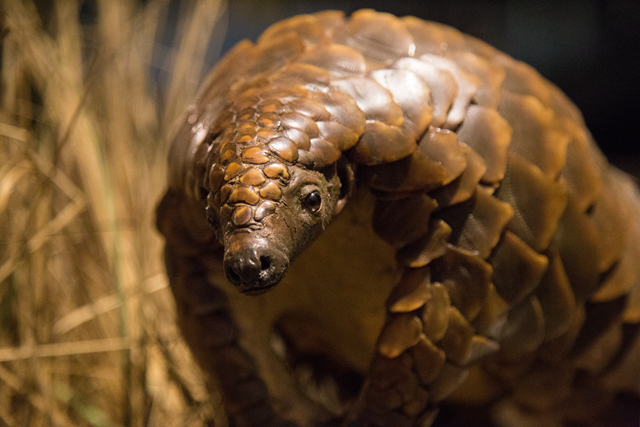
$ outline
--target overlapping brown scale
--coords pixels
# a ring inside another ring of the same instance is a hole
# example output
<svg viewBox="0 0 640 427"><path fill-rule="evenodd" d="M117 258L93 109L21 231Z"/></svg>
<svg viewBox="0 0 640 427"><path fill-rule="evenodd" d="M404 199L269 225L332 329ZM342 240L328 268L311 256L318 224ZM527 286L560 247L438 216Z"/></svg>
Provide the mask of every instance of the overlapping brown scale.
<svg viewBox="0 0 640 427"><path fill-rule="evenodd" d="M311 139L311 146L309 151L305 151L301 150L299 153L299 163L305 166L312 168L316 170L335 163L342 155L342 153L335 145L320 138Z"/></svg>
<svg viewBox="0 0 640 427"><path fill-rule="evenodd" d="M258 104L261 98L257 94L259 90L255 88L250 88L246 90L240 91L241 90L235 91L233 87L232 89L237 95L234 96L234 100L229 108L233 111L239 112L247 108L252 107ZM265 79L265 85L267 82Z"/></svg>
<svg viewBox="0 0 640 427"><path fill-rule="evenodd" d="M447 249L447 242L451 234L451 227L442 220L431 219L427 235L413 243L409 244L398 250L396 258L399 264L414 268L425 266L435 259L444 255Z"/></svg>
<svg viewBox="0 0 640 427"><path fill-rule="evenodd" d="M276 201L280 200L282 195L282 191L278 185L274 182L270 182L259 190L259 194L262 198Z"/></svg>
<svg viewBox="0 0 640 427"><path fill-rule="evenodd" d="M320 134L319 137L327 142L332 144L337 147L340 151L344 151L354 146L358 141L360 135L357 134L350 129L338 123L334 122L321 121L317 123Z"/></svg>
<svg viewBox="0 0 640 427"><path fill-rule="evenodd" d="M267 128L276 129L279 125L279 118L277 114L268 112L267 113L263 113L257 116L255 120L258 126Z"/></svg>
<svg viewBox="0 0 640 427"><path fill-rule="evenodd" d="M640 265L638 261L640 257L640 240L632 238L627 241L623 255L613 271L606 279L595 295L590 300L594 302L604 302L618 297L626 293L628 294L627 308L625 310L625 321L629 323L636 323L640 321L640 285ZM624 200L633 201L631 206L632 214L625 224L629 226L627 230L628 236L636 236L640 234L640 205L637 188L630 178L626 177L621 187L619 196Z"/></svg>
<svg viewBox="0 0 640 427"><path fill-rule="evenodd" d="M390 389L401 380L406 379L411 376L411 369L412 363L411 356L407 353L405 353L395 358L389 358L374 356L371 363L370 374L371 385L379 389Z"/></svg>
<svg viewBox="0 0 640 427"><path fill-rule="evenodd" d="M547 248L556 230L558 222L564 211L567 201L567 192L564 180L554 180L544 174L541 170L518 155L509 152L507 172L496 195L499 199L508 203L513 207L515 215L506 227L515 233L535 250L542 251Z"/></svg>
<svg viewBox="0 0 640 427"><path fill-rule="evenodd" d="M290 112L280 115L280 123L284 129L297 129L302 131L311 138L316 138L319 136L319 132L318 127L315 121L303 114L295 112Z"/></svg>
<svg viewBox="0 0 640 427"><path fill-rule="evenodd" d="M234 141L235 144L239 144L243 145L252 143L255 139L255 135L256 134L252 135L248 133L240 133L235 136Z"/></svg>
<svg viewBox="0 0 640 427"><path fill-rule="evenodd" d="M583 305L577 304L575 312L570 321L569 328L562 334L556 338L543 343L536 353L536 356L543 361L556 364L567 357L585 321L585 313Z"/></svg>
<svg viewBox="0 0 640 427"><path fill-rule="evenodd" d="M256 107L258 111L262 113L269 112L281 113L284 107L284 106L280 101L273 99L263 99L258 103Z"/></svg>
<svg viewBox="0 0 640 427"><path fill-rule="evenodd" d="M415 139L418 140L427 128L431 121L433 116L433 108L431 105L431 97L430 90L425 81L412 71L399 68L401 69L384 69L373 71L370 76L390 92L393 98L404 114L405 120L402 127L404 132Z"/></svg>
<svg viewBox="0 0 640 427"><path fill-rule="evenodd" d="M434 200L429 197L425 194L420 194L415 196L393 201L378 200L375 205L373 217L373 230L386 241L397 248L403 247L407 244L414 242L426 235L429 229L429 219L431 214L437 206Z"/></svg>
<svg viewBox="0 0 640 427"><path fill-rule="evenodd" d="M513 215L513 208L507 203L501 201L483 191L476 192L476 202L464 225L459 241L459 245L463 248L468 250L477 251L479 256L483 259L488 258L492 250L497 244L506 225Z"/></svg>
<svg viewBox="0 0 640 427"><path fill-rule="evenodd" d="M492 340L480 335L474 335L471 341L470 351L467 360L466 364L469 365L474 364L492 354L496 353L500 348L500 344L496 341Z"/></svg>
<svg viewBox="0 0 640 427"><path fill-rule="evenodd" d="M256 127L255 123L252 119L251 121L237 122L236 125L236 136L238 139L235 139L234 143L240 143L239 138L246 136L248 136L249 140L256 136ZM247 141L242 141L243 143Z"/></svg>
<svg viewBox="0 0 640 427"><path fill-rule="evenodd" d="M253 167L244 172L240 179L240 182L248 185L255 186L262 184L266 179L262 172L258 169Z"/></svg>
<svg viewBox="0 0 640 427"><path fill-rule="evenodd" d="M416 345L420 339L422 328L422 322L420 318L410 313L400 313L396 314L390 314L380 334L378 342L378 350L380 354L388 358L394 358L398 356L406 350Z"/></svg>
<svg viewBox="0 0 640 427"><path fill-rule="evenodd" d="M500 296L512 305L522 300L534 290L540 283L541 279L547 268L548 264L548 258L536 252L514 234L507 230L494 250L490 260L494 271L493 276L493 282Z"/></svg>
<svg viewBox="0 0 640 427"><path fill-rule="evenodd" d="M266 200L260 203L255 210L254 217L255 221L260 221L269 215L275 212L277 206L273 202Z"/></svg>
<svg viewBox="0 0 640 427"><path fill-rule="evenodd" d="M605 280L594 295L590 299L590 301L597 302L607 301L628 293L638 282L637 261L640 257L640 251L639 244L635 242L630 242L624 248L624 253L622 257L614 267L613 271Z"/></svg>
<svg viewBox="0 0 640 427"><path fill-rule="evenodd" d="M316 121L327 121L331 119L331 114L327 110L324 105L313 98L300 98L290 101L287 105L288 110L303 114ZM320 93L319 96L324 96L324 93Z"/></svg>
<svg viewBox="0 0 640 427"><path fill-rule="evenodd" d="M421 403L415 401L420 395L419 382L411 368L411 357L405 353L398 357L390 359L382 356L375 356L371 364L368 386L363 394L362 402L365 410L368 414L375 416L376 424L382 427L411 427L413 421L411 416L405 415L404 407L413 403L425 407L427 402Z"/></svg>
<svg viewBox="0 0 640 427"><path fill-rule="evenodd" d="M494 109L476 105L471 105L467 111L467 115L457 132L458 139L468 145L482 157L485 163L487 169L481 180L490 183L501 181L506 170L508 149L511 141L512 130L507 121Z"/></svg>
<svg viewBox="0 0 640 427"><path fill-rule="evenodd" d="M412 154L417 149L417 145L414 139L404 134L400 128L375 121L366 122L365 131L355 146L348 152L348 156L357 163L368 165L373 165L393 162L408 156Z"/></svg>
<svg viewBox="0 0 640 427"><path fill-rule="evenodd" d="M247 224L252 218L252 208L245 205L241 205L236 208L233 213L232 218L233 223L237 226L241 226Z"/></svg>
<svg viewBox="0 0 640 427"><path fill-rule="evenodd" d="M269 158L263 148L258 146L256 146L247 148L242 151L241 158L244 163L257 164L263 164L269 162Z"/></svg>
<svg viewBox="0 0 640 427"><path fill-rule="evenodd" d="M423 335L411 351L414 357L414 368L422 384L429 384L435 380L446 360L446 356L443 350L434 345L430 339L424 336Z"/></svg>
<svg viewBox="0 0 640 427"><path fill-rule="evenodd" d="M324 29L315 16L311 15L299 15L294 17L284 20L272 25L264 31L258 39L258 44L266 44L276 42L282 37L287 36L287 33L294 33L306 44L317 44L323 42L326 38Z"/></svg>
<svg viewBox="0 0 640 427"><path fill-rule="evenodd" d="M447 308L449 320L447 331L444 337L437 345L444 350L447 360L456 365L461 366L466 365L469 359L471 351L471 345L474 332L473 328L461 313L453 306Z"/></svg>
<svg viewBox="0 0 640 427"><path fill-rule="evenodd" d="M488 294L493 270L490 265L478 257L476 253L464 250L448 244L445 255L431 262L433 279L443 284L447 290L452 304L460 311L465 318L471 321L478 315Z"/></svg>
<svg viewBox="0 0 640 427"><path fill-rule="evenodd" d="M248 97L253 95L257 95L259 91L269 85L268 73L258 73L260 74L253 75L249 74L233 83L230 88L230 92L228 100L233 105L237 105L238 98L244 97ZM239 108L232 108L232 110L236 112L249 105L245 104L244 107Z"/></svg>
<svg viewBox="0 0 640 427"><path fill-rule="evenodd" d="M227 203L231 204L236 203L246 203L251 205L255 205L260 199L259 195L249 187L239 186L232 190L227 201Z"/></svg>
<svg viewBox="0 0 640 427"><path fill-rule="evenodd" d="M594 143L587 131L577 125L571 128L571 140L567 148L567 159L561 174L566 178L568 187L572 190L578 209L584 211L590 206L602 190L602 181L601 158L592 147Z"/></svg>
<svg viewBox="0 0 640 427"><path fill-rule="evenodd" d="M609 270L623 255L629 241L628 228L627 224L631 222L633 218L625 197L623 187L626 181L631 185L631 178L616 170L611 170L603 184L607 190L601 192L594 205L593 209L589 211L599 235L599 258L598 267L601 272Z"/></svg>
<svg viewBox="0 0 640 427"><path fill-rule="evenodd" d="M440 207L444 207L454 205L465 201L471 198L475 193L479 183L486 170L486 167L482 158L473 150L465 144L460 144L466 153L467 165L461 176L446 186L431 192L430 194L438 203Z"/></svg>
<svg viewBox="0 0 640 427"><path fill-rule="evenodd" d="M330 120L340 124L350 129L358 135L360 135L364 132L366 119L365 115L360 109L352 97L339 91L333 90L325 93L317 93L311 94L312 98L316 100L322 104L326 110L330 113ZM321 119L325 121L329 119Z"/></svg>
<svg viewBox="0 0 640 427"><path fill-rule="evenodd" d="M445 362L438 377L433 383L431 387L432 393L432 403L440 402L452 394L464 381L466 379L469 372L467 368L457 366L449 362Z"/></svg>
<svg viewBox="0 0 640 427"><path fill-rule="evenodd" d="M234 144L231 145L227 144L228 145L223 145L221 150L220 153L220 163L223 165L228 165L231 161L236 159L237 157L237 153L236 148Z"/></svg>
<svg viewBox="0 0 640 427"><path fill-rule="evenodd" d="M254 106L249 106L251 107L247 107L240 111L236 114L236 122L240 125L238 122L246 122L254 119L255 117L256 110Z"/></svg>
<svg viewBox="0 0 640 427"><path fill-rule="evenodd" d="M310 139L308 135L302 131L298 129L290 128L291 129L286 129L282 131L282 135L293 142L299 150L310 150Z"/></svg>
<svg viewBox="0 0 640 427"><path fill-rule="evenodd" d="M205 126L210 126L210 133L213 135L221 133L232 126L232 122L234 118L234 112L228 107L223 109L219 115L212 124L206 125L203 121L203 129L205 129L204 125Z"/></svg>
<svg viewBox="0 0 640 427"><path fill-rule="evenodd" d="M503 91L498 111L508 122L513 131L511 139L510 150L514 151L540 168L547 176L555 178L565 165L567 156L567 147L571 139L571 134L551 109L546 107L535 97L516 94L508 91Z"/></svg>
<svg viewBox="0 0 640 427"><path fill-rule="evenodd" d="M442 185L446 185L461 175L464 170L467 166L467 157L464 147L458 143L458 139L456 134L448 130L430 127L426 135L419 141L419 151L430 159L440 164L445 170L445 176L441 183Z"/></svg>
<svg viewBox="0 0 640 427"><path fill-rule="evenodd" d="M388 64L404 56L412 56L415 49L413 38L402 23L395 16L384 13L377 13L371 10L361 10L352 14L351 18L336 36L335 41L350 47L361 53L367 61L373 63L374 66Z"/></svg>
<svg viewBox="0 0 640 427"><path fill-rule="evenodd" d="M429 289L430 283L430 271L428 267L426 268L406 268L403 273L398 284L394 288L387 301L387 307L389 311L393 313L410 312L422 307L430 297L430 293Z"/></svg>
<svg viewBox="0 0 640 427"><path fill-rule="evenodd" d="M448 309L451 305L450 298L444 285L435 281L429 287L430 294L427 302L424 306L421 316L423 323L423 331L428 338L434 342L440 341L444 336L448 327L449 317Z"/></svg>
<svg viewBox="0 0 640 427"><path fill-rule="evenodd" d="M636 262L632 267L636 277L635 286L632 286L627 296L627 306L624 313L624 321L630 324L640 323L640 278L640 264ZM635 185L631 185L626 188L625 194L633 198L627 199L633 201L632 204L635 217L631 223L630 234L636 236L640 235L640 192ZM632 259L640 259L640 239L632 239L629 251L637 255Z"/></svg>
<svg viewBox="0 0 640 427"><path fill-rule="evenodd" d="M544 339L544 317L542 308L540 303L534 295L530 296L512 308L509 312L506 325L503 331L503 337L501 341L501 351L506 353L519 354L529 353L537 349L542 343Z"/></svg>
<svg viewBox="0 0 640 427"><path fill-rule="evenodd" d="M450 129L455 129L464 119L466 115L466 111L472 99L480 87L482 82L479 78L463 70L457 63L450 59L440 56L429 54L423 54L419 59L424 62L432 64L436 67L450 72L456 81L458 86L457 94L449 111L447 117L444 127Z"/></svg>
<svg viewBox="0 0 640 427"><path fill-rule="evenodd" d="M430 63L414 58L402 58L392 65L393 68L409 70L413 72L426 82L430 89L432 107L433 109L431 125L437 127L443 127L447 118L447 114L458 94L458 84L453 74Z"/></svg>
<svg viewBox="0 0 640 427"><path fill-rule="evenodd" d="M571 321L576 309L576 301L559 254L555 248L546 254L549 260L549 264L545 273L541 280L540 284L535 291L536 296L540 302L543 311L545 323L545 340L555 339L569 328Z"/></svg>
<svg viewBox="0 0 640 427"><path fill-rule="evenodd" d="M230 206L226 204L224 204L220 209L220 219L224 221L228 221L230 218L232 214L234 209ZM224 203L224 202L225 201L221 202Z"/></svg>
<svg viewBox="0 0 640 427"><path fill-rule="evenodd" d="M239 162L236 161L229 164L224 171L224 179L225 181L229 181L239 174L242 170L243 169L243 165Z"/></svg>
<svg viewBox="0 0 640 427"><path fill-rule="evenodd" d="M598 268L598 258L599 238L598 233L590 217L580 210L571 193L570 192L566 208L560 220L554 237L554 241L558 248L561 256L563 265L572 287L576 300L581 303L589 299L597 290L600 283L599 278L601 272Z"/></svg>
<svg viewBox="0 0 640 427"><path fill-rule="evenodd" d="M281 137L271 140L268 144L269 149L279 157L284 160L291 163L295 162L298 158L298 148L294 142L286 138Z"/></svg>
<svg viewBox="0 0 640 427"><path fill-rule="evenodd" d="M571 357L577 368L594 376L603 373L603 370L608 367L615 357L622 342L623 336L622 322L618 321L609 327L608 330L601 334L593 341L589 347L576 357Z"/></svg>
<svg viewBox="0 0 640 427"><path fill-rule="evenodd" d="M208 190L213 193L217 192L222 184L225 173L225 169L217 162L210 170L209 174Z"/></svg>
<svg viewBox="0 0 640 427"><path fill-rule="evenodd" d="M325 11L317 12L313 14L319 24L323 26L325 33L331 37L335 29L343 24L345 19L345 15L344 12L336 10L327 10Z"/></svg>
<svg viewBox="0 0 640 427"><path fill-rule="evenodd" d="M290 179L290 175L285 165L280 163L271 163L263 168L263 172L268 178L275 179L280 178L286 180Z"/></svg>
<svg viewBox="0 0 640 427"><path fill-rule="evenodd" d="M367 120L375 120L389 125L400 126L404 123L403 111L394 100L390 92L372 79L361 77L333 81L331 85L332 89L342 92L352 97L358 106L364 113Z"/></svg>
<svg viewBox="0 0 640 427"><path fill-rule="evenodd" d="M482 84L473 98L476 104L496 109L499 104L501 95L501 85L505 78L505 72L502 67L479 56L469 51L453 51L447 55L455 61L468 72L481 79Z"/></svg>
<svg viewBox="0 0 640 427"><path fill-rule="evenodd" d="M426 409L430 399L430 393L423 387L415 386L415 390L407 388L410 387L414 387L413 381L408 382L404 392L405 398L405 402L400 410L412 420L422 414ZM417 384L417 379L414 380Z"/></svg>
<svg viewBox="0 0 640 427"><path fill-rule="evenodd" d="M261 145L271 140L280 136L277 126L273 126L273 123L278 123L278 121L272 121L275 119L271 118L268 122L266 121L261 121L261 123L269 124L269 127L262 127L257 129L255 140L251 142L261 144Z"/></svg>
<svg viewBox="0 0 640 427"><path fill-rule="evenodd" d="M280 69L273 75L269 79L271 83L277 86L281 86L300 85L311 91L326 91L331 81L331 76L329 72L319 67L310 64L298 63L292 63Z"/></svg>
<svg viewBox="0 0 640 427"><path fill-rule="evenodd" d="M295 99L303 98L308 96L309 92L306 88L300 85L293 84L285 86L269 86L268 88L261 90L260 95L263 99L274 99L279 101L283 103L287 103Z"/></svg>
<svg viewBox="0 0 640 427"><path fill-rule="evenodd" d="M510 307L508 303L499 295L493 284L490 284L486 299L482 308L472 323L476 331L485 336L495 339L499 339L502 334L502 330L506 321L507 314Z"/></svg>
<svg viewBox="0 0 640 427"><path fill-rule="evenodd" d="M501 55L494 58L494 61L505 70L506 74L502 86L504 90L525 96L533 96L546 107L551 106L550 89L550 84L531 66L521 61L517 61L505 55Z"/></svg>
<svg viewBox="0 0 640 427"><path fill-rule="evenodd" d="M289 32L284 34L276 39L271 39L256 46L255 60L247 73L253 75L260 73L272 72L282 67L294 58L299 55L304 51L305 47L303 40L294 32Z"/></svg>
<svg viewBox="0 0 640 427"><path fill-rule="evenodd" d="M438 54L443 55L449 47L448 42L455 42L453 38L447 36L440 26L436 25L432 22L428 22L412 16L400 18L405 27L413 37L415 44L415 56L419 56L426 53Z"/></svg>
<svg viewBox="0 0 640 427"><path fill-rule="evenodd" d="M343 78L363 76L366 72L366 62L363 56L355 50L343 45L336 44L332 44L327 46L319 46L305 53L298 58L298 63L309 64L321 68L329 72L333 78Z"/></svg>
<svg viewBox="0 0 640 427"><path fill-rule="evenodd" d="M411 155L397 161L378 165L366 166L362 167L362 173L368 185L372 188L384 191L406 192L415 191L429 191L447 184L451 182L461 174L466 166L466 157L463 149L458 142L454 133L437 129L432 127L429 132L420 142L417 150Z"/></svg>

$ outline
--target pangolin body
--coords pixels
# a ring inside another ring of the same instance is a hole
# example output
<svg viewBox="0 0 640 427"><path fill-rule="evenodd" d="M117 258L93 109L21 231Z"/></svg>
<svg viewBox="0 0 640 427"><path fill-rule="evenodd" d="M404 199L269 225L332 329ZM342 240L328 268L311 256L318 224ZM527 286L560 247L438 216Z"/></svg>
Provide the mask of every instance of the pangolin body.
<svg viewBox="0 0 640 427"><path fill-rule="evenodd" d="M182 330L202 368L216 380L228 417L238 426L294 425L427 426L435 421L441 401L488 407L496 425L556 425L593 420L618 391L640 392L640 196L630 177L610 166L596 147L577 108L559 90L532 69L476 39L439 24L364 10L348 17L333 11L295 17L271 26L254 45L246 40L231 50L211 72L177 134L170 152L169 188L158 209L158 227L166 238L166 263ZM330 376L338 392L313 393L301 385L300 368L305 363Z"/></svg>

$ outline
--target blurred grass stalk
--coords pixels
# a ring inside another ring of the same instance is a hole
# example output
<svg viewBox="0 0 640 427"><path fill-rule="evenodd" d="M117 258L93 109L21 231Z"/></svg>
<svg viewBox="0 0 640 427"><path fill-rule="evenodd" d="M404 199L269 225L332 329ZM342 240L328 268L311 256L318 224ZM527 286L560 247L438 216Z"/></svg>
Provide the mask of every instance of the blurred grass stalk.
<svg viewBox="0 0 640 427"><path fill-rule="evenodd" d="M192 98L202 77L205 53L225 11L222 0L195 1L177 5L169 0L84 2L65 0L35 4L31 1L1 0L0 173L0 426L84 426L205 425L208 419L221 418L212 412L202 380L174 326L173 305L161 262L161 242L153 228L154 208L165 186L165 165L171 127ZM164 48L161 71L170 77L164 97L150 75L153 61ZM159 44L165 26L178 20L173 49ZM94 18L81 23L81 6L95 5ZM178 8L178 18L171 15Z"/></svg>

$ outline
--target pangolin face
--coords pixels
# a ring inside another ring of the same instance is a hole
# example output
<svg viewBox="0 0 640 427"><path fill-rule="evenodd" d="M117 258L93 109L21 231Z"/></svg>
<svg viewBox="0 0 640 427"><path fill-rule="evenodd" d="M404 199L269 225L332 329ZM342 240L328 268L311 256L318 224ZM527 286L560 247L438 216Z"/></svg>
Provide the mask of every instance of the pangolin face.
<svg viewBox="0 0 640 427"><path fill-rule="evenodd" d="M269 144L244 146L232 145L227 146L222 142L214 145L223 147L215 156L209 171L210 190L207 200L207 216L209 224L216 230L219 240L225 247L224 268L227 279L243 293L251 295L258 295L277 285L284 276L290 264L305 247L309 245L328 224L344 205L345 198L340 195L341 185L336 163L319 170L309 169L295 162L288 161L268 149Z"/></svg>

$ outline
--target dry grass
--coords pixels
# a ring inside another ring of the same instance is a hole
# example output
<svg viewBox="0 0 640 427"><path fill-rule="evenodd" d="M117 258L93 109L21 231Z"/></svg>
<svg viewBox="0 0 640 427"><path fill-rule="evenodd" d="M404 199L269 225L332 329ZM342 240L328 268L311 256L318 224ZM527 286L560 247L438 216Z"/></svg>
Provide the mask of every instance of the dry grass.
<svg viewBox="0 0 640 427"><path fill-rule="evenodd" d="M195 92L202 75L202 59L224 5L218 0L195 2L180 7L174 46L164 46L159 42L171 15L168 1L97 1L97 10L81 23L80 2L67 0L52 2L46 12L29 1L4 0L1 4L4 29L1 49L0 124L0 426L198 426L221 417L210 404L203 382L173 324L174 309L161 262L161 241L153 226L153 210L163 190L170 129ZM149 76L153 68L168 82L161 86Z"/></svg>

